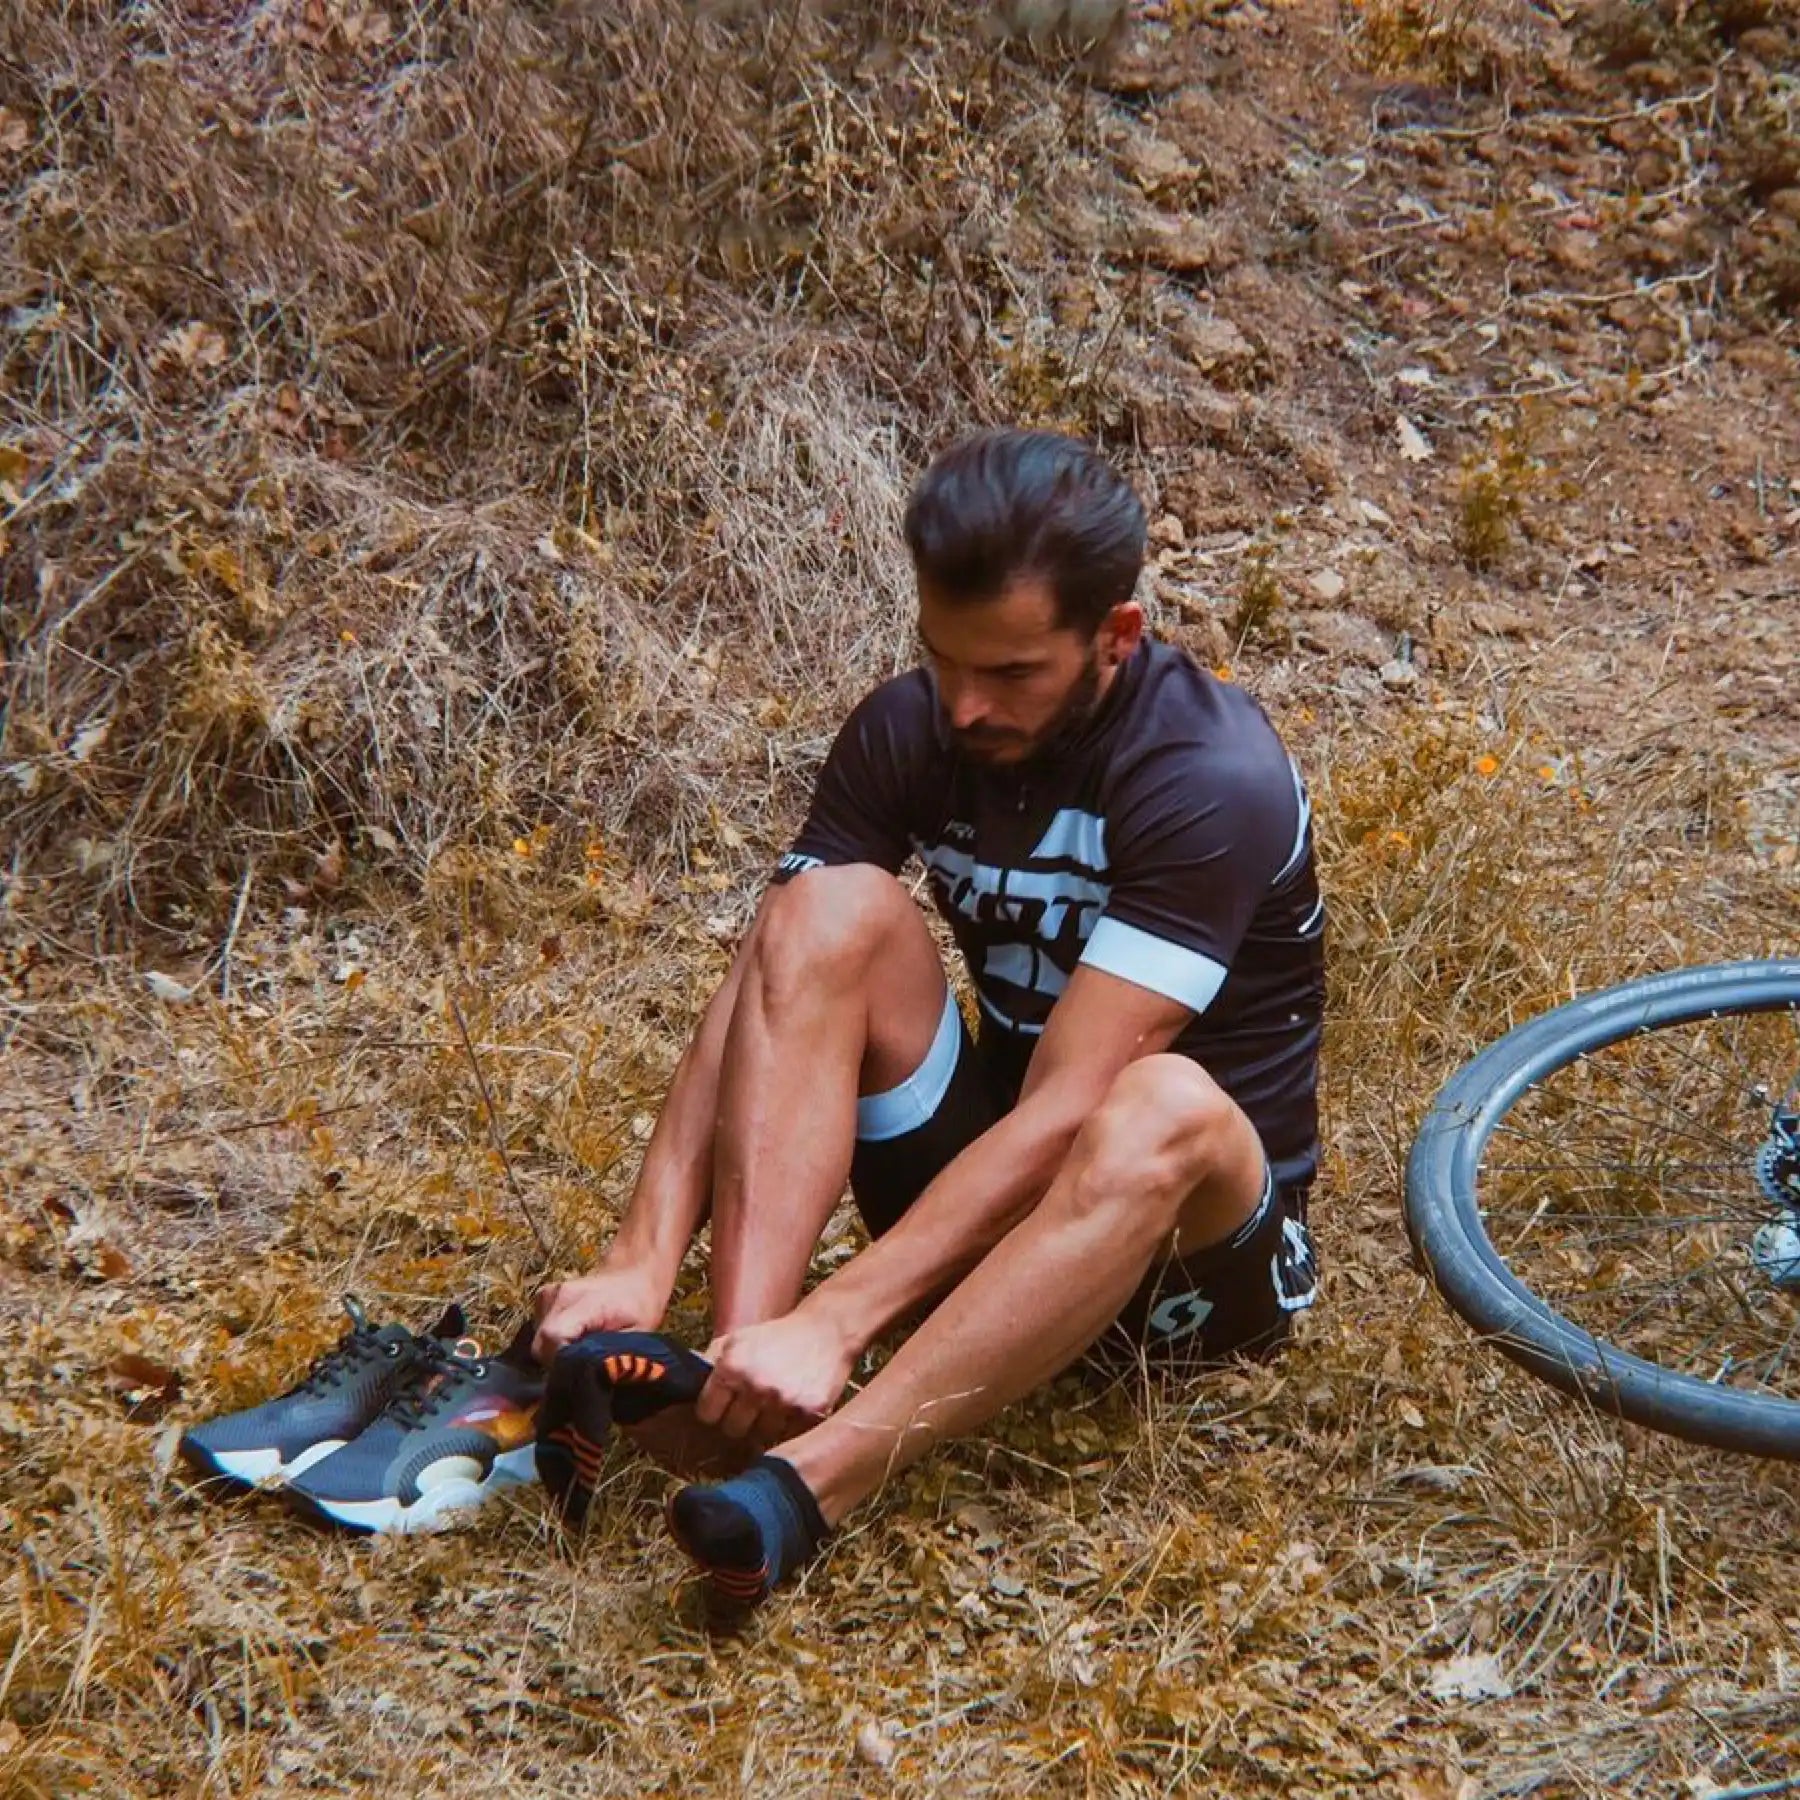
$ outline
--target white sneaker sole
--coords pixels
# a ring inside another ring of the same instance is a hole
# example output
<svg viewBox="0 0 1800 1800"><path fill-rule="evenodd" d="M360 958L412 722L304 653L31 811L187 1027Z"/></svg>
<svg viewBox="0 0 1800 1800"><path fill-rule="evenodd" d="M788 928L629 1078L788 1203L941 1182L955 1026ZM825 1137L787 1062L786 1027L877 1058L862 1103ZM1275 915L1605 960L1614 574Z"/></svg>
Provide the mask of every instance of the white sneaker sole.
<svg viewBox="0 0 1800 1800"><path fill-rule="evenodd" d="M459 1522L459 1516L476 1509L503 1487L526 1484L536 1478L536 1445L498 1454L485 1479L454 1478L426 1491L409 1505L392 1496L362 1502L324 1498L299 1489L295 1492L307 1507L346 1527L363 1533L403 1535L438 1531Z"/></svg>
<svg viewBox="0 0 1800 1800"><path fill-rule="evenodd" d="M210 1451L196 1446L218 1475L249 1486L287 1482L342 1446L349 1440L327 1439L309 1447L290 1462L284 1463L279 1452L271 1448L243 1451Z"/></svg>

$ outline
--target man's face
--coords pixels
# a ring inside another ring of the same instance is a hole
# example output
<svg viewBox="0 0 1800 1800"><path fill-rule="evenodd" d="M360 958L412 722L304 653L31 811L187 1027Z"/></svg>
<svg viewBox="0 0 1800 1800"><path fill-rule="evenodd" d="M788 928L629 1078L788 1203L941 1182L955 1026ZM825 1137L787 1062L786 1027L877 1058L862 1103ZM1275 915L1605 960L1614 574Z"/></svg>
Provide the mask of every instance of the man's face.
<svg viewBox="0 0 1800 1800"><path fill-rule="evenodd" d="M997 599L963 603L946 602L921 582L919 632L926 659L936 679L940 705L956 746L973 758L1008 767L1028 760L1091 710L1110 683L1117 663L1134 647L1141 632L1141 612L1134 602L1114 609L1092 640L1058 623L1054 592L1045 580L1016 581Z"/></svg>

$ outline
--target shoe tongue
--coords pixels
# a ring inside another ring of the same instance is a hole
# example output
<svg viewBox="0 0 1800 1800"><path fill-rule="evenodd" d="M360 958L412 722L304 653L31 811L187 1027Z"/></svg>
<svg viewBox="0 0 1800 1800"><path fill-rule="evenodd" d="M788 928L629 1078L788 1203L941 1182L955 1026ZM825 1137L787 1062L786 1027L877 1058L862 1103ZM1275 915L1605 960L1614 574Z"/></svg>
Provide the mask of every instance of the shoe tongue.
<svg viewBox="0 0 1800 1800"><path fill-rule="evenodd" d="M536 1334L536 1323L528 1317L520 1326L504 1350L498 1353L498 1361L529 1370L536 1368L535 1361L531 1355L531 1346Z"/></svg>
<svg viewBox="0 0 1800 1800"><path fill-rule="evenodd" d="M427 1334L437 1339L452 1340L460 1338L464 1334L466 1323L465 1315L459 1303L451 1302Z"/></svg>
<svg viewBox="0 0 1800 1800"><path fill-rule="evenodd" d="M366 1311L356 1296L349 1294L345 1294L340 1297L344 1308L351 1320L353 1329L360 1331L368 1328L369 1320Z"/></svg>

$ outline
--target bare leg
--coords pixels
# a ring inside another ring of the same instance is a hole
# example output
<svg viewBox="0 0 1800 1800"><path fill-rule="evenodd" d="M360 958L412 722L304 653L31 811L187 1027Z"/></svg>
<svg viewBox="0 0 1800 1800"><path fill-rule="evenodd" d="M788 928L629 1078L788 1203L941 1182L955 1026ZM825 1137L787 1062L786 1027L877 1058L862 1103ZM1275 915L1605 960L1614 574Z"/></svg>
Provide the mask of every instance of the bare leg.
<svg viewBox="0 0 1800 1800"><path fill-rule="evenodd" d="M782 1316L797 1303L816 1242L847 1181L855 1141L857 1097L898 1087L923 1063L942 1018L946 988L942 965L918 909L897 881L883 871L861 865L809 871L768 895L744 961L722 1054L713 1155L710 1280L715 1334ZM693 1421L691 1407L672 1407L630 1433L642 1448L668 1465L691 1470L739 1464L755 1451Z"/></svg>
<svg viewBox="0 0 1800 1800"><path fill-rule="evenodd" d="M1265 1173L1261 1144L1245 1116L1193 1062L1162 1054L1129 1065L1083 1130L1044 1199L942 1303L874 1379L827 1420L775 1449L803 1478L832 1524L886 1479L946 1438L968 1432L1072 1362L1118 1315L1159 1249L1171 1241L1186 1255L1223 1240L1255 1211Z"/></svg>
<svg viewBox="0 0 1800 1800"><path fill-rule="evenodd" d="M857 1096L899 1087L925 1059L943 1015L946 980L919 911L896 881L879 870L860 866L809 871L772 895L737 1000L724 1050L714 1160L710 1281L716 1334L781 1316L796 1305L815 1244L847 1181L854 1147Z"/></svg>

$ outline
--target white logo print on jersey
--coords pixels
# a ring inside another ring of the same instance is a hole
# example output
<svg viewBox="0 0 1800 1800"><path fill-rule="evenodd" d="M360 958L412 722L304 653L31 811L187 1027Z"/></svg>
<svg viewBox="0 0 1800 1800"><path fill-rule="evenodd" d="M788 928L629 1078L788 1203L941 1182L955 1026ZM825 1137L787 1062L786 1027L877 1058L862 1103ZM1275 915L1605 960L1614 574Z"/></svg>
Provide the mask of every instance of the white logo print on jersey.
<svg viewBox="0 0 1800 1800"><path fill-rule="evenodd" d="M969 852L941 843L915 845L946 905L981 928L1013 924L1037 942L1015 941L988 946L979 975L1053 998L1067 987L1065 964L1072 968L1110 896L1102 817L1077 809L1059 809L1027 860L1031 862L1058 861L1076 866L1053 870L1002 867L977 861Z"/></svg>

